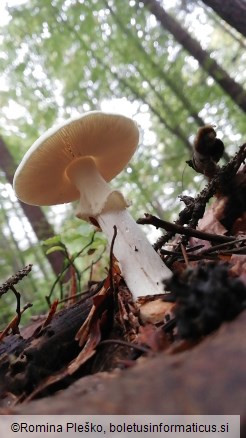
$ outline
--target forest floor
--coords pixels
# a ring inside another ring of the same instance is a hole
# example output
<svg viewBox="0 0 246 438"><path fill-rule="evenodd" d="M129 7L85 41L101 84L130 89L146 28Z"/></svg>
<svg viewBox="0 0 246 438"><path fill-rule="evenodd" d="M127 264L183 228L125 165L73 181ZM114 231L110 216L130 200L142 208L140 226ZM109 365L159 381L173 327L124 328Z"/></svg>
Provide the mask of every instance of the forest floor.
<svg viewBox="0 0 246 438"><path fill-rule="evenodd" d="M216 166L209 172L207 185L196 198L180 197L185 204L176 223L169 223L148 214L137 223L148 223L165 230L165 234L154 244L156 249L174 275L164 284L168 293L155 297L146 297L134 303L113 255L113 245L111 245L111 260L107 278L90 286L87 293L75 303L57 312L55 302L48 315L37 318L25 327L18 330L21 315L18 292L17 297L17 316L1 335L0 350L0 414L53 414L240 414L242 423L246 428L245 395L246 375L245 371L246 351L245 333L246 313L246 170L243 164L246 158L246 145L243 145L229 163L220 168ZM14 286L28 272L22 271L3 284L0 290L1 295ZM213 201L208 208L207 203L212 197Z"/></svg>

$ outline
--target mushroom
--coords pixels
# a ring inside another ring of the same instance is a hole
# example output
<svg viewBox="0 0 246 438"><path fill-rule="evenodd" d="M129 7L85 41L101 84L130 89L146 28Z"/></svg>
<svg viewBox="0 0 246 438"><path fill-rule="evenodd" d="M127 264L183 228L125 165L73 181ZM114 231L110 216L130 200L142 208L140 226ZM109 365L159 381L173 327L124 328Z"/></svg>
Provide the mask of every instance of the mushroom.
<svg viewBox="0 0 246 438"><path fill-rule="evenodd" d="M117 236L114 243L113 252L119 263L122 275L135 300L140 296L162 294L163 288L162 280L169 277L171 273L154 250L143 232L136 223L126 209L128 204L123 195L117 190L110 188L107 182L113 179L126 166L136 149L139 138L139 132L137 126L133 120L125 116L94 111L69 120L57 127L50 129L37 140L26 153L16 171L13 184L16 195L19 199L27 204L45 206L66 203L79 199L76 215L80 218L89 221L95 219L107 237L108 241L112 241L115 225L117 229Z"/></svg>

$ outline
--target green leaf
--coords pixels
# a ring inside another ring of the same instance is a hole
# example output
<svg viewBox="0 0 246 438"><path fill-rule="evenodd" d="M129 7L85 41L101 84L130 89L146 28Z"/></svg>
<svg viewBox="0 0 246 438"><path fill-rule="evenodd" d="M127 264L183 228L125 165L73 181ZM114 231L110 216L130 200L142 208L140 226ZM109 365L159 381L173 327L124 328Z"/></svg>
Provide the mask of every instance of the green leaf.
<svg viewBox="0 0 246 438"><path fill-rule="evenodd" d="M59 244L62 244L61 237L60 235L56 235L56 236L49 238L43 241L42 244L47 246Z"/></svg>
<svg viewBox="0 0 246 438"><path fill-rule="evenodd" d="M66 248L65 250L64 246L60 246L56 245L58 246L54 246L50 248L47 251L46 249L46 253L47 255L57 251L61 251L65 253L66 253Z"/></svg>

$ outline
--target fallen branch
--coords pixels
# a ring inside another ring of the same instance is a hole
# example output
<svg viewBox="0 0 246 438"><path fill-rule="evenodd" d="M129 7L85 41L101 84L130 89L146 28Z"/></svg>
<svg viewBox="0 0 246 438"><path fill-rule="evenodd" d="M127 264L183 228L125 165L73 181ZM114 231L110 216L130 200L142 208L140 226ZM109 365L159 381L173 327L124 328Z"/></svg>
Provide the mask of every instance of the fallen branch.
<svg viewBox="0 0 246 438"><path fill-rule="evenodd" d="M141 218L137 220L137 224L150 224L154 226L158 229L158 228L162 228L172 233L173 235L178 234L184 235L190 237L195 237L199 238L203 240L227 243L230 242L235 241L235 237L233 236L218 235L210 233L203 232L189 227L185 227L180 225L176 223L171 223L167 221L158 218L154 216L149 214L145 214L145 218ZM156 245L154 245L154 249L158 249Z"/></svg>

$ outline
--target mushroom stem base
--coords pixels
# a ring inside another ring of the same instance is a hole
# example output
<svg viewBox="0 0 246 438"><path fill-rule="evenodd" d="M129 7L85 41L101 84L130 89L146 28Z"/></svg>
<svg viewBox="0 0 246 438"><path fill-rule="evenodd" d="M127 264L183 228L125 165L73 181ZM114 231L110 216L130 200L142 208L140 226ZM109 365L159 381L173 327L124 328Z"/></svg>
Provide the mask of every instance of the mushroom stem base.
<svg viewBox="0 0 246 438"><path fill-rule="evenodd" d="M76 214L80 219L89 220L91 216L96 219L107 238L109 243L112 241L114 230L114 224L117 228L117 235L114 244L113 252L119 263L123 277L135 300L141 296L161 294L164 292L162 280L171 276L171 272L165 265L157 253L156 253L143 232L133 219L126 209L128 205L122 194L119 191L111 189L101 175L97 170L95 162L89 157L85 158L79 158L72 163L66 170L67 176L79 190L80 198Z"/></svg>
<svg viewBox="0 0 246 438"><path fill-rule="evenodd" d="M96 219L104 233L106 234L109 242L112 241L114 230L113 231L114 224L117 228L117 235L114 244L113 252L119 263L123 277L135 300L141 296L161 294L164 293L164 287L161 280L171 277L171 273L170 269L166 267L147 239L143 232L130 215L126 209L119 211L102 212Z"/></svg>

